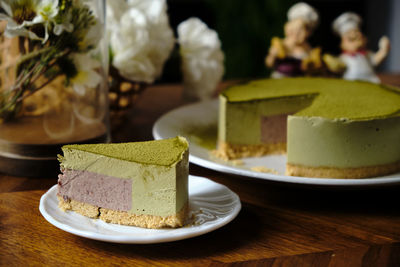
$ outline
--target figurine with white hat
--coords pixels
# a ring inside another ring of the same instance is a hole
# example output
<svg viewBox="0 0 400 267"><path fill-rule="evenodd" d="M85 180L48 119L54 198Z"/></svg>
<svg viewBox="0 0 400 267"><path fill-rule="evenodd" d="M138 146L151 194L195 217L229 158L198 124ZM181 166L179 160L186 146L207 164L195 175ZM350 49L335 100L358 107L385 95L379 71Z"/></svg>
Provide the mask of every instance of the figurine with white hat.
<svg viewBox="0 0 400 267"><path fill-rule="evenodd" d="M291 76L297 76L304 75L307 70L310 66L317 67L321 65L320 56L320 49L318 48L313 49L307 41L309 37L318 24L318 14L315 9L306 3L301 2L294 5L287 12L288 20L284 27L285 36L283 39L276 37L272 38L269 52L265 60L266 66L274 69L272 77L277 78ZM314 58L317 60L310 60L310 58Z"/></svg>
<svg viewBox="0 0 400 267"><path fill-rule="evenodd" d="M367 39L360 29L362 21L360 16L351 12L345 12L337 18L334 21L332 25L334 32L338 34L341 38L341 45L342 53L339 58L345 67L343 78L351 80L364 80L377 83L381 82L374 72L374 67L380 64L386 57L390 49L390 43L387 37L382 37L379 42L379 50L375 53L366 50Z"/></svg>

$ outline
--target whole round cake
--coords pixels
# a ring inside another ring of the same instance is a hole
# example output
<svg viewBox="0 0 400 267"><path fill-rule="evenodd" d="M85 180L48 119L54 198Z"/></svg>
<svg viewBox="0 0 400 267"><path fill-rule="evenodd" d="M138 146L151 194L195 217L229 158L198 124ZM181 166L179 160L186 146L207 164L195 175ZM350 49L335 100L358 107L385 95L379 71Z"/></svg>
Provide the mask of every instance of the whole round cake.
<svg viewBox="0 0 400 267"><path fill-rule="evenodd" d="M345 178L358 178L379 176L400 171L400 90L394 87L366 82L323 78L285 78L258 80L230 87L220 94L220 104L218 134L218 155L226 159L281 153L287 153L286 174L293 176Z"/></svg>

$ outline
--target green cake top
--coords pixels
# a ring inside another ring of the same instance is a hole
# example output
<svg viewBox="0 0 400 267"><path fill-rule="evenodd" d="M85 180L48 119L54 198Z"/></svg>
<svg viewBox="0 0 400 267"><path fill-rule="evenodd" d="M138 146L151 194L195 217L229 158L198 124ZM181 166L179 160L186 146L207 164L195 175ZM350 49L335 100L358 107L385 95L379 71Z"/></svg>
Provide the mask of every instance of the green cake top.
<svg viewBox="0 0 400 267"><path fill-rule="evenodd" d="M233 103L262 100L270 98L277 98L303 96L311 96L315 97L311 105L306 108L299 111L296 115L307 116L311 117L315 116L319 116L332 119L344 118L353 119L368 119L380 117L389 117L400 113L400 90L396 88L367 82L355 81L348 81L340 79L320 78L284 78L282 79L266 79L253 81L245 84L241 84L233 86L225 90L222 95L226 97L228 102Z"/></svg>
<svg viewBox="0 0 400 267"><path fill-rule="evenodd" d="M165 166L170 166L182 159L183 153L188 149L189 145L185 138L181 137L177 137L169 139L139 142L123 143L98 144L66 145L62 147L63 151L68 150L78 150L122 160L145 164L149 164Z"/></svg>

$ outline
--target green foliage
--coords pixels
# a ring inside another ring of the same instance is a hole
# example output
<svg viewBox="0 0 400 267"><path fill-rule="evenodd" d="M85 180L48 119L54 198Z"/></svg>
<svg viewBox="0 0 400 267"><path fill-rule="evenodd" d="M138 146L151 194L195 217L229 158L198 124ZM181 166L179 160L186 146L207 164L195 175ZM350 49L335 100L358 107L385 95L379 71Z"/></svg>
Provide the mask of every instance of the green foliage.
<svg viewBox="0 0 400 267"><path fill-rule="evenodd" d="M226 70L225 79L252 77L264 77L268 75L269 70L265 67L264 60L270 45L270 41L273 36L283 36L283 26L286 21L286 11L297 1L289 0L253 0L249 1L237 0L206 0L207 4L212 8L216 18L216 28L222 43L222 48L225 54L225 64Z"/></svg>

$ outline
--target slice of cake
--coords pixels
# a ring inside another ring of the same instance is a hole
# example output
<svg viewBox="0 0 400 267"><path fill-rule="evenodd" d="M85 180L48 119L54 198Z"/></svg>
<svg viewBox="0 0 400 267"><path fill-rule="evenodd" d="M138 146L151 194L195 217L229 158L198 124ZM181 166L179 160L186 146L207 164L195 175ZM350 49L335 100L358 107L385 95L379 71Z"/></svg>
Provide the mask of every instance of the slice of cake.
<svg viewBox="0 0 400 267"><path fill-rule="evenodd" d="M59 159L62 173L58 180L58 189L59 207L63 210L71 210L91 218L99 218L107 222L112 223L150 228L177 227L183 226L188 212L188 142L183 137L176 137L171 139L130 143L67 145L62 147L64 156L59 155Z"/></svg>
<svg viewBox="0 0 400 267"><path fill-rule="evenodd" d="M233 86L225 90L220 96L218 135L218 150L216 154L226 159L266 155L276 153L287 153L286 174L293 176L344 178L358 178L379 176L400 171L400 92L398 88L365 82L323 78L286 78L282 79L266 79Z"/></svg>

